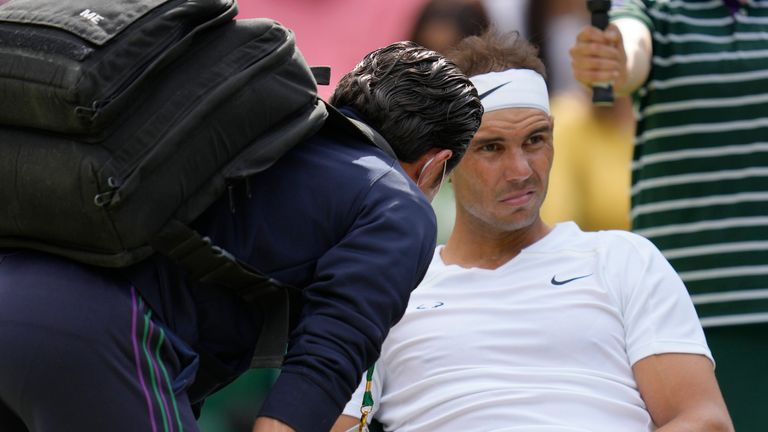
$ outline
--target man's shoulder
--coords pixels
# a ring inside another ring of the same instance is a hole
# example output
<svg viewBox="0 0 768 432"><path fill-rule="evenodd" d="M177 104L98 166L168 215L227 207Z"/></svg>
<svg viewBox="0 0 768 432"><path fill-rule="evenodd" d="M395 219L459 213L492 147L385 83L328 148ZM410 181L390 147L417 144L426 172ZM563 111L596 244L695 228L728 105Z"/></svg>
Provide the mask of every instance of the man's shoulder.
<svg viewBox="0 0 768 432"><path fill-rule="evenodd" d="M303 157L307 159L311 159L319 170L329 170L317 174L346 181L350 177L357 179L364 178L368 179L367 185L373 184L377 179L387 176L405 181L406 174L400 168L397 160L382 150L360 137L336 131L316 134L294 151L293 157ZM356 182L354 184L366 184L366 182Z"/></svg>
<svg viewBox="0 0 768 432"><path fill-rule="evenodd" d="M608 246L606 247L615 247L632 248L641 250L652 249L656 248L650 240L634 232L623 230L606 230L602 231L597 231L597 235L601 237Z"/></svg>
<svg viewBox="0 0 768 432"><path fill-rule="evenodd" d="M663 256L657 247L648 239L638 234L624 230L603 230L603 231L584 232L585 238L592 238L588 243L600 258L606 267L615 270L621 269L643 267L649 263L664 260Z"/></svg>
<svg viewBox="0 0 768 432"><path fill-rule="evenodd" d="M638 259L642 257L648 257L655 253L660 253L655 245L648 239L638 234L624 230L603 230L585 233L594 237L593 242L600 251L605 255L614 259Z"/></svg>
<svg viewBox="0 0 768 432"><path fill-rule="evenodd" d="M319 165L322 172L318 172L318 178L325 177L325 181L331 182L338 191L356 192L361 196L361 205L382 200L391 200L399 206L404 206L418 213L433 213L431 206L422 193L401 167L399 161L385 151L358 136L334 133L335 134L319 134L312 138L311 146L322 161Z"/></svg>
<svg viewBox="0 0 768 432"><path fill-rule="evenodd" d="M634 252L642 252L658 249L649 240L638 234L624 230L614 230L582 231L574 222L559 224L558 228L555 232L556 235L549 244L553 247L578 251L603 251L606 253L617 253L621 251Z"/></svg>

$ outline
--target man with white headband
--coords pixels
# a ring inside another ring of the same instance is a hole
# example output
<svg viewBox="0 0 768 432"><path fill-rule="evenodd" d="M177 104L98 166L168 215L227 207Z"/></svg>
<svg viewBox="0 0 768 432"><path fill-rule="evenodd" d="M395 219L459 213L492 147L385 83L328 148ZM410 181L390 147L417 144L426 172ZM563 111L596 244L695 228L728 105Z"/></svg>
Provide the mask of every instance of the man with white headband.
<svg viewBox="0 0 768 432"><path fill-rule="evenodd" d="M455 194L456 210L455 226L446 244L437 248L425 278L411 296L404 318L390 331L371 376L371 386L366 398L366 376L333 431L357 430L362 405L387 431L489 431L554 432L729 431L733 429L713 372L714 364L691 302L679 277L652 244L636 234L620 231L584 232L572 221L549 227L538 214L545 197L553 158L553 120L550 114L543 65L534 47L520 37L491 33L466 39L449 56L476 86L484 107L482 122L464 157L450 177Z"/></svg>

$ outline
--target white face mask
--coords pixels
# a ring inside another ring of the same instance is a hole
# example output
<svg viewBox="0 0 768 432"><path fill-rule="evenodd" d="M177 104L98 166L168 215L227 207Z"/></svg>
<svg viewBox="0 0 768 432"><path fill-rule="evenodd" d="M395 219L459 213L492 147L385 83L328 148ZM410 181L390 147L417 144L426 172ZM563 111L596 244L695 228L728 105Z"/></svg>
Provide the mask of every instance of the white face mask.
<svg viewBox="0 0 768 432"><path fill-rule="evenodd" d="M433 158L424 164L419 174L417 185L422 191L429 201L432 202L437 195L445 179L446 172L447 168L447 159L443 163L443 168L441 176L436 188L435 186L433 189L429 183L428 185L424 175L425 170L432 164L435 159Z"/></svg>

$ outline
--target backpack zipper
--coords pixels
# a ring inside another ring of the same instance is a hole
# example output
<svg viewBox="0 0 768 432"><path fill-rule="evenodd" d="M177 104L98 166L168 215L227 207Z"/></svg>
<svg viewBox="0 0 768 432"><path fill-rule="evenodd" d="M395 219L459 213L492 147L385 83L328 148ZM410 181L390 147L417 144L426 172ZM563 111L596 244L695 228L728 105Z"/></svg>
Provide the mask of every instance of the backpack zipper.
<svg viewBox="0 0 768 432"><path fill-rule="evenodd" d="M94 196L94 204L98 207L106 207L110 205L121 185L121 181L115 177L108 177L107 181L108 191L98 194Z"/></svg>
<svg viewBox="0 0 768 432"><path fill-rule="evenodd" d="M177 37L182 30L179 25L166 40L170 40L172 42L157 46L152 50L145 53L139 61L136 66L132 68L124 78L118 81L105 92L107 96L101 99L94 100L90 106L79 106L75 108L75 114L91 122L95 121L101 111L113 101L121 96L122 94L136 83L141 81L140 78L153 70L156 64L164 60L164 58L155 58L156 54L165 50L171 45L178 42Z"/></svg>

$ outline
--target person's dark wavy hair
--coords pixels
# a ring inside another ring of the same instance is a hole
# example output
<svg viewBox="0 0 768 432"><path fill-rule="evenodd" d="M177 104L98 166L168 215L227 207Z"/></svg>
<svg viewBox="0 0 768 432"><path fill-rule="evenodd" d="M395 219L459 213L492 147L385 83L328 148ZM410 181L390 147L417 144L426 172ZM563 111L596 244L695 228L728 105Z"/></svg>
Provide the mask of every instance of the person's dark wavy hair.
<svg viewBox="0 0 768 432"><path fill-rule="evenodd" d="M447 165L448 172L454 168L466 151L469 142L480 125L483 109L474 86L454 64L439 54L409 41L395 43L370 53L350 72L341 79L328 102L337 107L349 106L362 115L366 123L377 130L390 144L400 160L404 162L414 162L432 148L451 149L453 154Z"/></svg>

